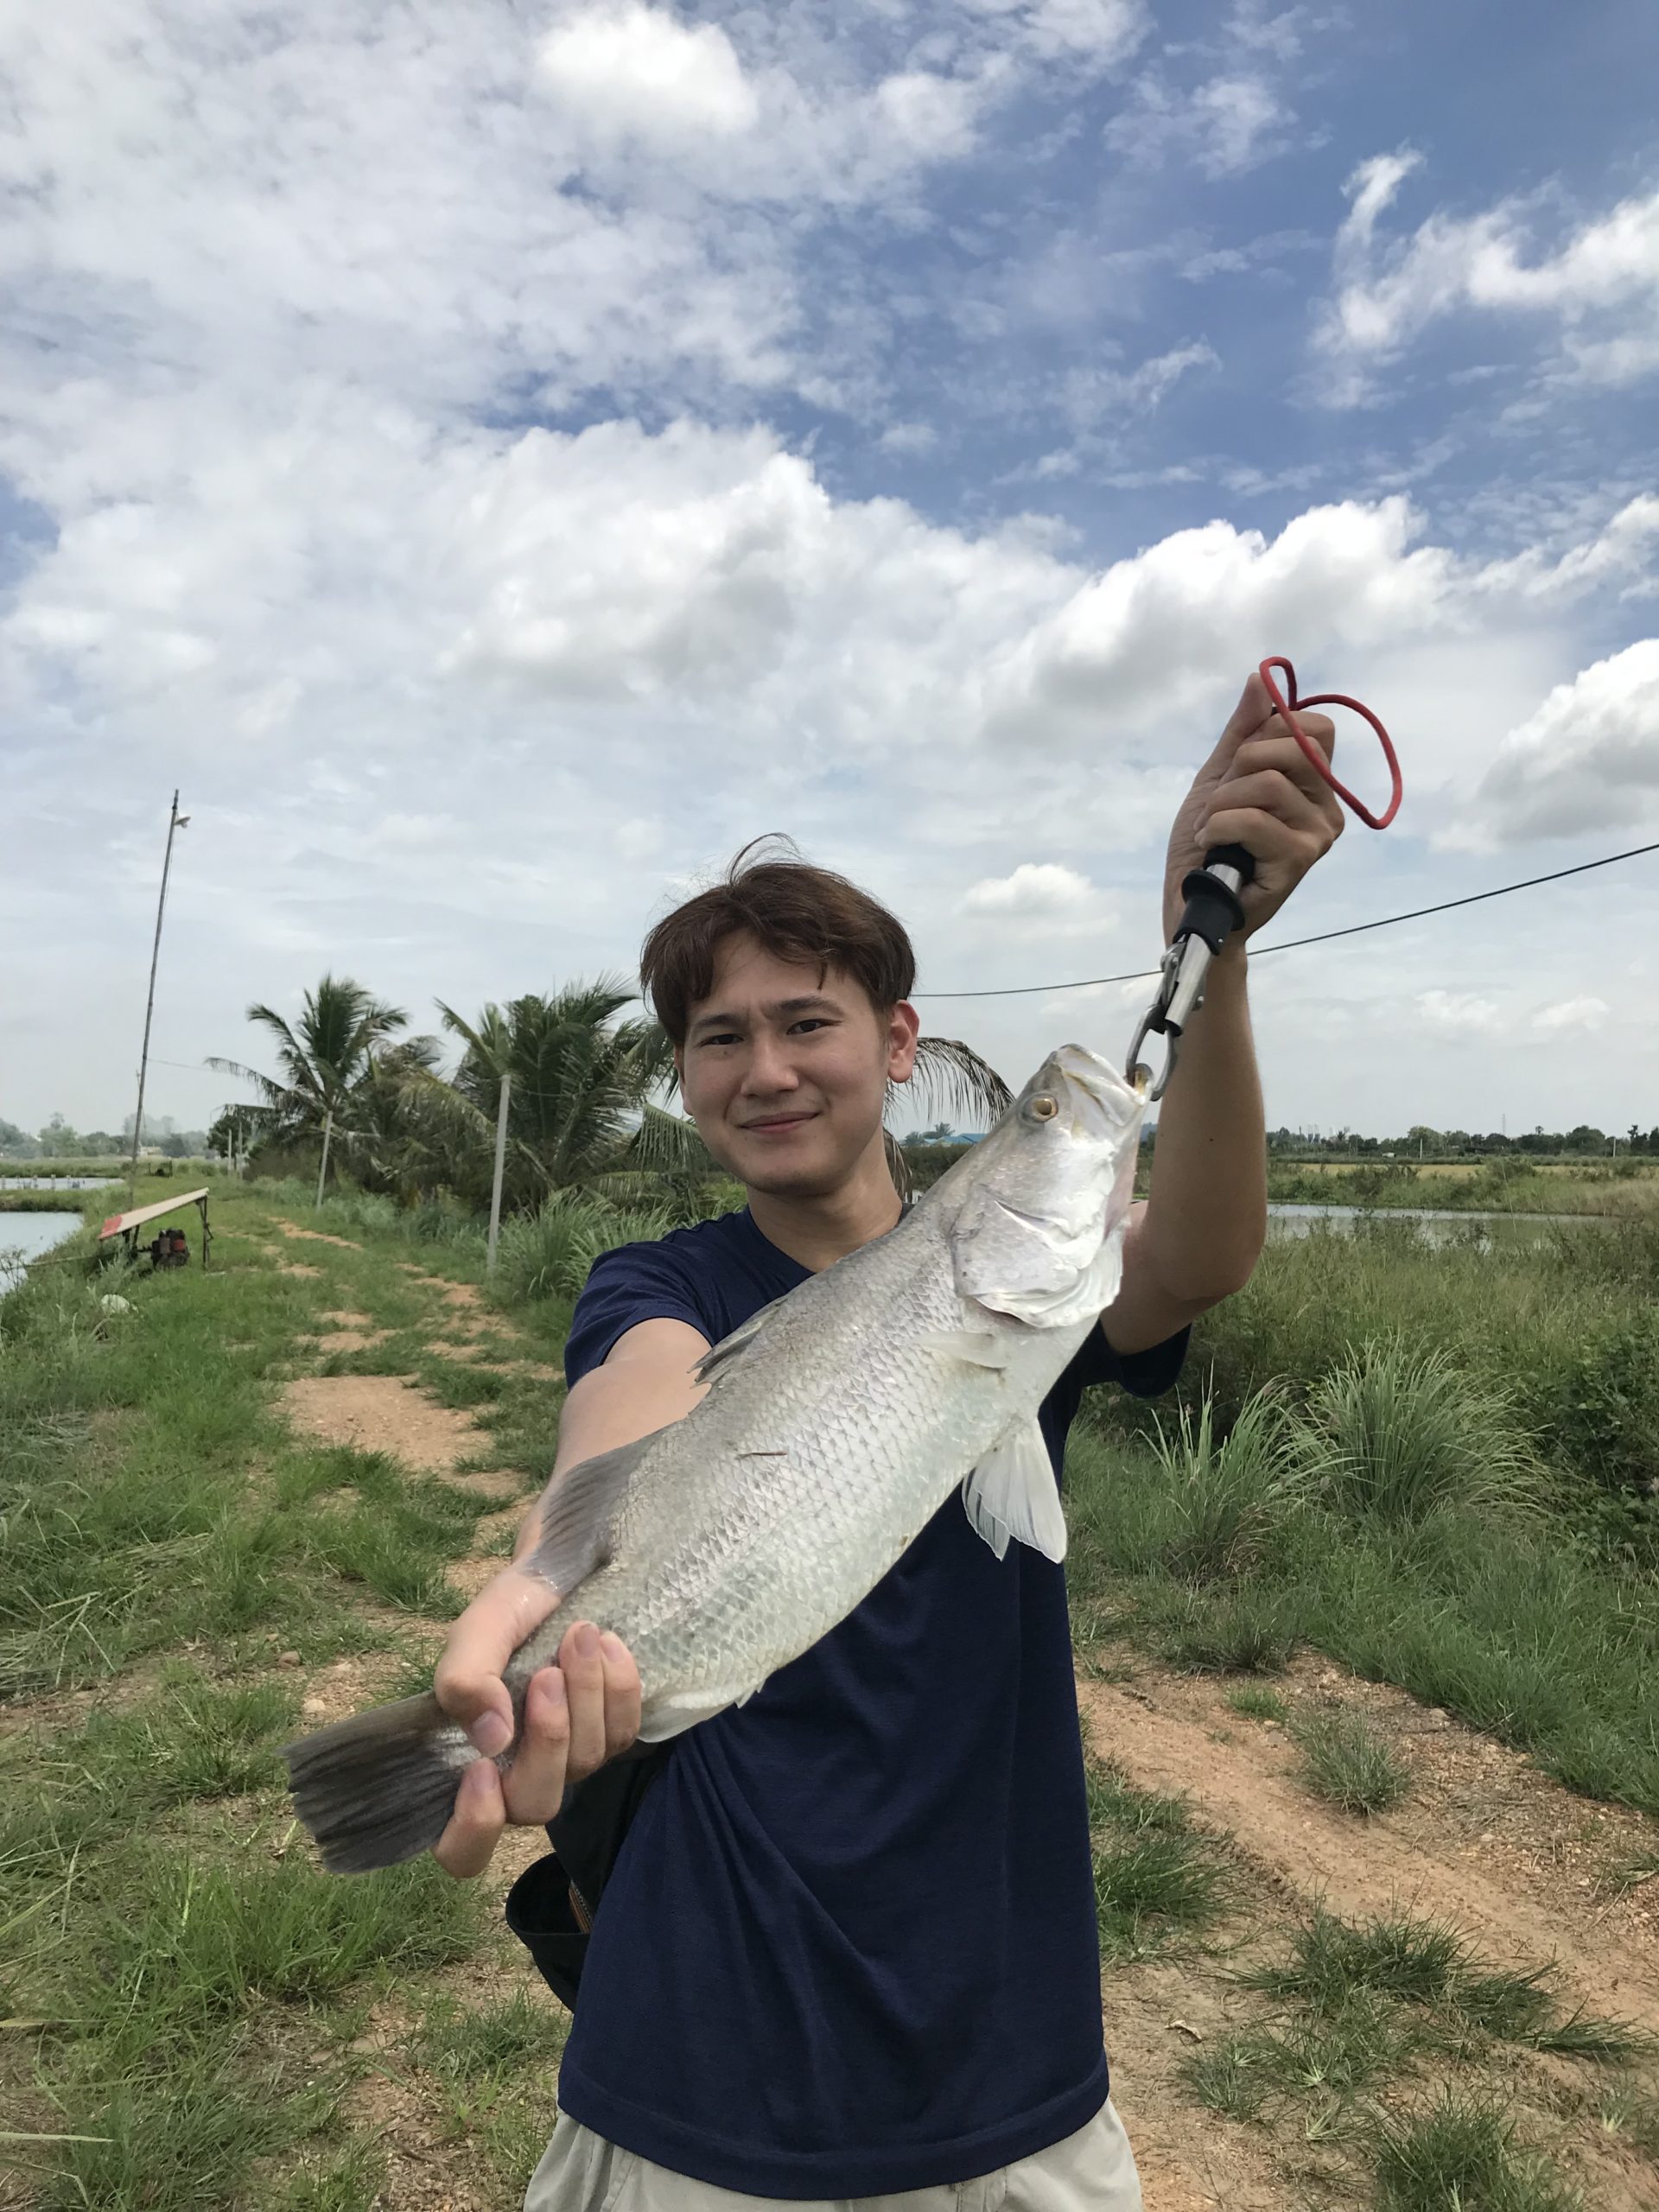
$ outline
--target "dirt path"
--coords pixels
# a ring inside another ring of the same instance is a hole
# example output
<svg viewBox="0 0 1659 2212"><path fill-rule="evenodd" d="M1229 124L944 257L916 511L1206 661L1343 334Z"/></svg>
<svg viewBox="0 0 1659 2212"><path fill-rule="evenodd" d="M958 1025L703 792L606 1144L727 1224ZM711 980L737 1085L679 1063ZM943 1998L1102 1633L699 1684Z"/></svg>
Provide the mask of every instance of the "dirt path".
<svg viewBox="0 0 1659 2212"><path fill-rule="evenodd" d="M1554 1959L1562 1986L1592 2011L1620 2013L1659 2035L1659 1952L1647 1905L1604 1901L1599 1881L1628 1850L1576 1841L1590 1828L1656 1844L1659 1824L1590 1805L1551 1783L1519 1756L1440 1718L1432 1732L1447 1748L1414 1758L1414 1790L1396 1810L1363 1821L1320 1805L1294 1778L1295 1756L1283 1732L1241 1718L1207 1685L1150 1678L1148 1688L1084 1681L1079 1690L1093 1745L1141 1788L1188 1794L1205 1821L1224 1827L1274 1884L1351 1917L1402 1904L1423 1916L1449 1921L1498 1963L1531 1967ZM1471 1762L1491 1771L1492 1801L1483 1812L1510 1801L1509 1834L1486 1825L1466 1840L1471 1798L1463 1768ZM1344 1703L1376 1705L1373 1685L1349 1684ZM1397 1693L1382 1693L1387 1702L1421 1714Z"/></svg>
<svg viewBox="0 0 1659 2212"><path fill-rule="evenodd" d="M1224 1686L1136 1664L1131 1684L1081 1679L1079 1700L1091 1746L1140 1789L1184 1796L1203 1827L1226 1834L1249 1902L1214 1956L1198 1953L1107 1969L1103 1997L1116 2097L1135 2145L1148 2212L1280 2212L1289 2205L1362 2206L1370 2191L1297 2133L1225 2120L1198 2106L1181 2074L1185 2054L1249 2021L1255 2005L1233 1977L1226 1947L1276 1948L1314 1899L1346 1918L1402 1909L1452 1925L1483 1959L1508 1970L1550 1964L1563 2002L1659 2033L1659 1958L1651 1886L1617 1887L1618 1870L1659 1848L1659 1822L1573 1796L1512 1752L1389 1687L1357 1681L1310 1656L1274 1686L1292 1713L1323 1706L1360 1708L1411 1766L1412 1791L1395 1811L1363 1821L1325 1807L1304 1788L1287 1730L1233 1711ZM1654 2166L1594 2123L1594 2078L1563 2062L1519 2052L1505 2062L1501 2094L1582 2184L1592 2212L1649 2212L1659 2196Z"/></svg>

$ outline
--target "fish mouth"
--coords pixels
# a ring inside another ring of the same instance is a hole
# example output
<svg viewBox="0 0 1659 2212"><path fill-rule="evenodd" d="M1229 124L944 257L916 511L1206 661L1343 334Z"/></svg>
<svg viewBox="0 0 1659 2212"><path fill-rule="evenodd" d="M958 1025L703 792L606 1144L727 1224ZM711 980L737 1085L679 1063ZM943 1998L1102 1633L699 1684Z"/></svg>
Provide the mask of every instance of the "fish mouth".
<svg viewBox="0 0 1659 2212"><path fill-rule="evenodd" d="M1090 1135L1113 1135L1132 1126L1142 1109L1143 1103L1116 1067L1084 1046L1073 1044L1058 1047L1046 1065L1045 1077L1052 1072L1052 1088L1062 1093L1078 1121Z"/></svg>

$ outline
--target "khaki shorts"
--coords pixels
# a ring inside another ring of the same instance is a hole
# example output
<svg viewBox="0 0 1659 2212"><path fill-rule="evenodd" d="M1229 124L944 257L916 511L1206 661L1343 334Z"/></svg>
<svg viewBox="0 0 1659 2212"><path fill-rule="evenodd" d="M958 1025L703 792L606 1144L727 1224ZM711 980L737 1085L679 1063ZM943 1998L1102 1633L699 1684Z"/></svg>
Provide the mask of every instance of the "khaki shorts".
<svg viewBox="0 0 1659 2212"><path fill-rule="evenodd" d="M995 2172L965 2182L853 2200L788 2200L794 2212L844 2212L850 2204L878 2212L1141 2212L1141 2193L1128 2138L1109 2100L1095 2118L1071 2137ZM747 2212L770 2200L734 2192L677 2174L605 2140L561 2113L551 2143L530 2182L523 2212Z"/></svg>

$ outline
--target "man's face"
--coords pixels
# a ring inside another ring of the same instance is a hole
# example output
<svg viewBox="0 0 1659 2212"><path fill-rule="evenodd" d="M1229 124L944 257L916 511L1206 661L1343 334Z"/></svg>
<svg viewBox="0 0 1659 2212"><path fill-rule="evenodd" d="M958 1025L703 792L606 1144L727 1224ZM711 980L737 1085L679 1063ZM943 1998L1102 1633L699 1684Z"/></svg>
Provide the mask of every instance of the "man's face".
<svg viewBox="0 0 1659 2212"><path fill-rule="evenodd" d="M880 1133L887 1080L906 1080L913 1063L918 1018L907 1004L879 1014L859 982L832 967L820 981L817 964L786 962L742 935L721 945L710 995L691 1008L685 1044L675 1054L683 1099L705 1142L722 1166L752 1189L779 1196L817 1197L840 1189Z"/></svg>

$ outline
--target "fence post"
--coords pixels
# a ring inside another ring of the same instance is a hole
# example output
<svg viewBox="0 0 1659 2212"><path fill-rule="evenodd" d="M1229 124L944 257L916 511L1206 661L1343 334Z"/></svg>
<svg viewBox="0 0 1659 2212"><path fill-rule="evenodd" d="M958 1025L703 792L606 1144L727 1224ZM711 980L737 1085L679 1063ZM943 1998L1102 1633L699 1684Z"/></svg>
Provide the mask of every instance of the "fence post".
<svg viewBox="0 0 1659 2212"><path fill-rule="evenodd" d="M493 1276L496 1263L503 1182L511 1080L510 1073L504 1073L501 1078L498 1114L491 1206L486 1257L486 1275Z"/></svg>

